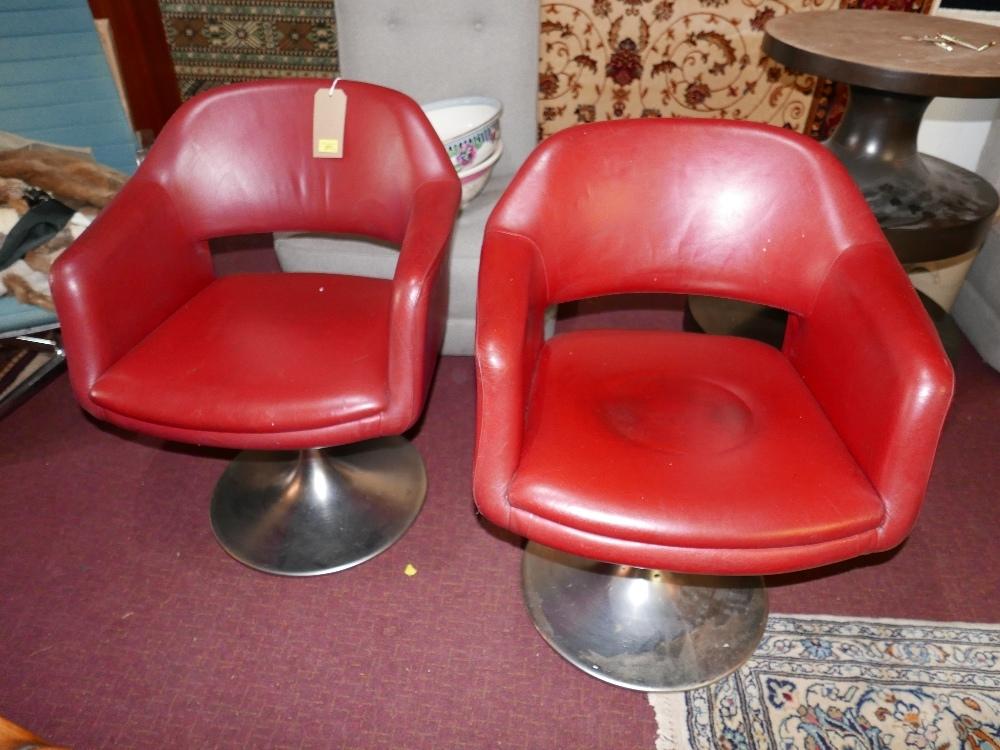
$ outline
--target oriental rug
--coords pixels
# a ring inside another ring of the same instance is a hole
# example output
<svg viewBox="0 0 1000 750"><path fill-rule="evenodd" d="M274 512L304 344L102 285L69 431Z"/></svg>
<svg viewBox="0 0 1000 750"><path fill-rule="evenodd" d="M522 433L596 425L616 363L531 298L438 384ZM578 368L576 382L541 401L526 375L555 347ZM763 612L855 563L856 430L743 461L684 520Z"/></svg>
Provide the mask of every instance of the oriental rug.
<svg viewBox="0 0 1000 750"><path fill-rule="evenodd" d="M658 723L657 750L840 750L995 750L1000 749L1000 625L779 615L771 616L762 642L750 661L730 676L710 686L684 693L649 695Z"/></svg>
<svg viewBox="0 0 1000 750"><path fill-rule="evenodd" d="M297 77L333 78L338 72L336 29L333 0L227 0L223 2L178 2L171 0L160 0L159 6L182 98L186 99L204 90L227 83L266 78Z"/></svg>
<svg viewBox="0 0 1000 750"><path fill-rule="evenodd" d="M745 119L784 127L822 137L839 121L847 91L827 81L786 69L762 52L763 33L769 19L793 12L859 8L928 12L933 0L561 0L541 3L538 122L540 139L576 123L639 117L693 117Z"/></svg>

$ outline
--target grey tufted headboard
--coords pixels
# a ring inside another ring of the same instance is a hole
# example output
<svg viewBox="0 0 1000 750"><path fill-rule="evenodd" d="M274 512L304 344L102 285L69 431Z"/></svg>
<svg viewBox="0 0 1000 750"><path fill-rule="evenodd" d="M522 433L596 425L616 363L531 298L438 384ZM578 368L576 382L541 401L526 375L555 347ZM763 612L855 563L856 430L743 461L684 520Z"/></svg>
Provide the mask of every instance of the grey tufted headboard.
<svg viewBox="0 0 1000 750"><path fill-rule="evenodd" d="M335 0L341 76L379 84L402 91L421 102L471 95L494 96L504 104L500 130L505 150L483 192L460 212L453 231L449 267L449 311L443 351L447 354L471 354L473 350L479 258L486 220L512 176L535 146L540 4L537 0ZM379 245L352 238L289 233L275 237L275 248L284 270L355 274L388 278L394 274L396 252ZM550 315L547 331L552 329L554 317Z"/></svg>
<svg viewBox="0 0 1000 750"><path fill-rule="evenodd" d="M539 26L539 0L336 0L340 70L343 77L376 83L400 90L422 102L468 95L487 95L503 101L504 109L500 127L506 151L493 174L512 174L534 147L536 138L536 102Z"/></svg>

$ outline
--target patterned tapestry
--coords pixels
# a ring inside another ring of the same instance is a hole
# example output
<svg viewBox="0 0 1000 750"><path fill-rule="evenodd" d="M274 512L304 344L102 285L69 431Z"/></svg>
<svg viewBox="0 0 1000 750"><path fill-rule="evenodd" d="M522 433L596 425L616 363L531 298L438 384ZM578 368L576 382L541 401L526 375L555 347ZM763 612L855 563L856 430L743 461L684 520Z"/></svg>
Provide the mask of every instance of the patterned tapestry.
<svg viewBox="0 0 1000 750"><path fill-rule="evenodd" d="M709 686L685 692L649 694L658 725L656 750L717 750L722 747L743 750L861 750L996 750L1000 745L1000 625L971 624L798 615L770 615L764 637L751 659L734 673Z"/></svg>
<svg viewBox="0 0 1000 750"><path fill-rule="evenodd" d="M224 2L179 2L160 0L161 14L182 97L186 99L203 90L226 83L256 79L299 76L333 78L338 70L336 31L333 0L272 0L265 2L250 0L228 0Z"/></svg>
<svg viewBox="0 0 1000 750"><path fill-rule="evenodd" d="M542 3L538 114L540 139L576 123L622 118L679 116L748 119L820 135L842 111L842 94L827 82L789 70L764 55L761 48L764 28L769 19L791 12L860 7L927 12L932 0L564 0Z"/></svg>

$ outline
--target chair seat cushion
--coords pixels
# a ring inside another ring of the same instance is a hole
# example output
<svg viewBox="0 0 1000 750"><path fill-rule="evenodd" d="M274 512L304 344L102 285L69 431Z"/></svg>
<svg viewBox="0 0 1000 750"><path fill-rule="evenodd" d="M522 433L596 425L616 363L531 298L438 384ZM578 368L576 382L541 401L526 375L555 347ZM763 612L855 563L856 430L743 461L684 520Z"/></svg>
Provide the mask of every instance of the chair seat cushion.
<svg viewBox="0 0 1000 750"><path fill-rule="evenodd" d="M511 506L568 527L614 539L684 547L721 548L767 548L816 543L857 534L877 527L883 518L883 503L792 366L779 351L758 342L738 338L674 332L599 330L561 334L545 344L534 376L521 461L508 491Z"/></svg>
<svg viewBox="0 0 1000 750"><path fill-rule="evenodd" d="M392 286L390 281L337 275L277 273L226 276L211 283L99 377L90 392L94 401L108 410L142 421L190 429L226 432L281 432L312 429L356 420L383 411L387 404L387 344Z"/></svg>

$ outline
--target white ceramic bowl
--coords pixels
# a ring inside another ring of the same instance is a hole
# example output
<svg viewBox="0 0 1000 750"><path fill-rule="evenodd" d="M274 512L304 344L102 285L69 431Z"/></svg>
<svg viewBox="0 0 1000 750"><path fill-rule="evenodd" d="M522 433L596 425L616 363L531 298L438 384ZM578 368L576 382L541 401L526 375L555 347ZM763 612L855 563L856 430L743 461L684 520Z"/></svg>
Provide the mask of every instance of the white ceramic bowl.
<svg viewBox="0 0 1000 750"><path fill-rule="evenodd" d="M461 206L465 206L483 190L490 176L494 166L503 153L503 141L497 140L495 148L489 158L479 164L459 170L458 174L461 184Z"/></svg>
<svg viewBox="0 0 1000 750"><path fill-rule="evenodd" d="M445 147L456 170L460 170L483 163L494 153L500 140L500 120L502 105L500 101L489 97L463 97L432 102L421 106Z"/></svg>

